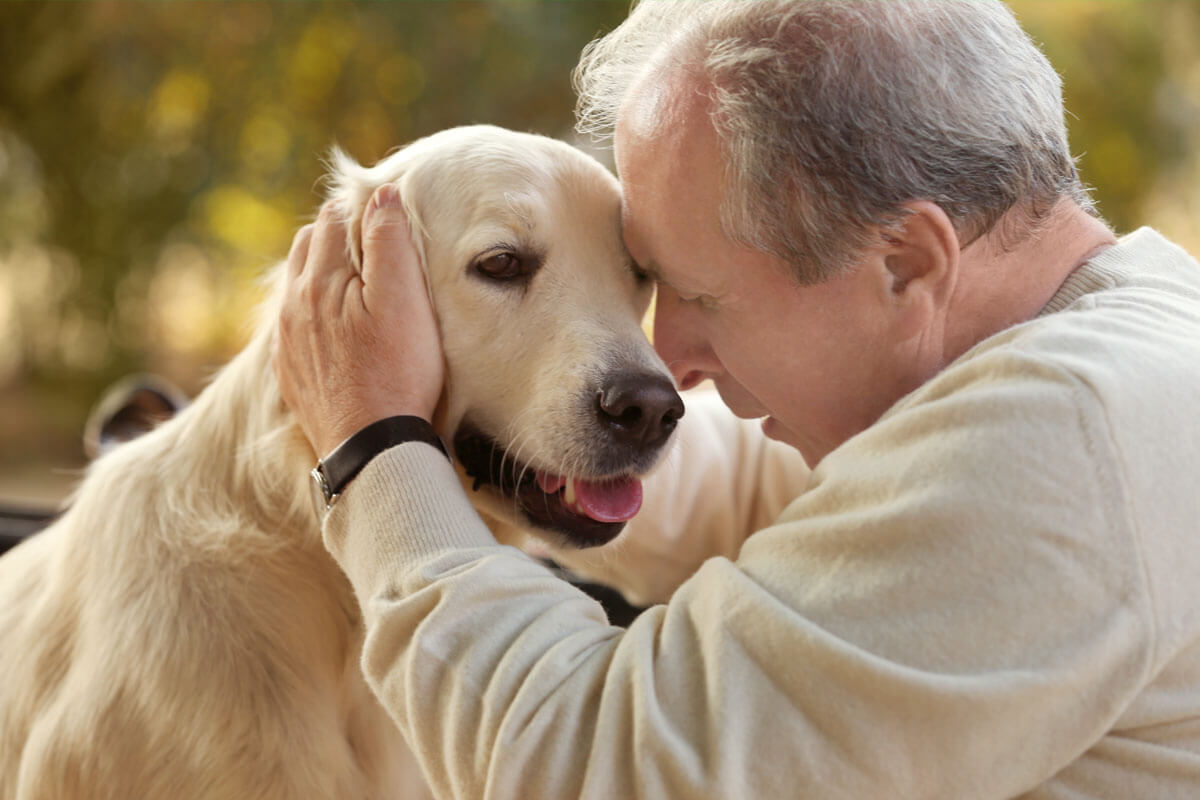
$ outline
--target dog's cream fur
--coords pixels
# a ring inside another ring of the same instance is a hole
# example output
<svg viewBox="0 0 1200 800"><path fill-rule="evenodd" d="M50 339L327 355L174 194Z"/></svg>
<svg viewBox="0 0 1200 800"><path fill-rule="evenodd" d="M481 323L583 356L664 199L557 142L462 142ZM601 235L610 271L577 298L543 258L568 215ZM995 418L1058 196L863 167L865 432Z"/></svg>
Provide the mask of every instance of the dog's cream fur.
<svg viewBox="0 0 1200 800"><path fill-rule="evenodd" d="M425 793L402 739L359 675L362 622L352 590L322 545L307 485L314 455L281 402L270 361L277 297L246 347L179 416L96 461L60 521L0 559L0 796L3 800L360 798L419 797ZM333 194L347 211L354 231L370 191L385 182L398 182L422 254L444 338L448 385L435 424L449 438L464 418L490 431L525 462L566 474L589 475L591 451L576 399L595 375L616 364L666 374L638 327L650 290L631 273L619 235L617 182L595 162L560 142L479 126L450 130L414 143L369 170L337 156ZM539 251L545 264L527 289L491 283L469 269L473 259L492 248L513 245ZM472 496L500 537L520 528L510 502L484 490ZM356 260L361 247L354 236L347 245Z"/></svg>

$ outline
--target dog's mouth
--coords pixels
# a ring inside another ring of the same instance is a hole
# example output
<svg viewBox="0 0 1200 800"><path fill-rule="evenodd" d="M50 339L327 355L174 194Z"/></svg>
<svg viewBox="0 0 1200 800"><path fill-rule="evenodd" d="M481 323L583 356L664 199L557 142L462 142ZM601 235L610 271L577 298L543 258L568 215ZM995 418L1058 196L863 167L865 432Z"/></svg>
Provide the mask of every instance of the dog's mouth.
<svg viewBox="0 0 1200 800"><path fill-rule="evenodd" d="M615 538L643 504L641 480L631 474L586 478L560 475L538 469L509 457L498 443L475 428L467 426L454 436L455 454L468 476L473 479L475 492L487 485L510 499L529 522L539 528L564 535L573 545L583 548L602 545Z"/></svg>

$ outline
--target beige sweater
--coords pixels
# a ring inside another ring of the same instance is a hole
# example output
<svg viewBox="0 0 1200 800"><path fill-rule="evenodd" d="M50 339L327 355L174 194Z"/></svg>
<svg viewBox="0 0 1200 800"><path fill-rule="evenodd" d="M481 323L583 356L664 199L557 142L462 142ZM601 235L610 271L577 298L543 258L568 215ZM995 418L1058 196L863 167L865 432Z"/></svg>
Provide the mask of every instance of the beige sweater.
<svg viewBox="0 0 1200 800"><path fill-rule="evenodd" d="M368 679L410 740L438 796L464 798L856 798L1200 798L1200 265L1152 231L1143 228L1074 273L1041 316L981 343L821 462L805 490L770 524L746 540L737 557L708 559L671 597L623 630L608 626L598 605L515 549L498 546L474 514L445 458L424 444L400 445L370 463L326 521L326 542L355 585L369 626L363 665ZM711 443L753 474L771 453L734 425L743 444ZM675 487L709 486L704 458L677 460Z"/></svg>

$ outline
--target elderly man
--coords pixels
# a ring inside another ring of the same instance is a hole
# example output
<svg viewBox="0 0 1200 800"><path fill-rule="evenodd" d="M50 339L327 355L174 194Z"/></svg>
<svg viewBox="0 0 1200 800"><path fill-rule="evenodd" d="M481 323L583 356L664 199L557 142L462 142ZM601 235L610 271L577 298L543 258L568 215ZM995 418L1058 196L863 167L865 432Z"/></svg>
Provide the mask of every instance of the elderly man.
<svg viewBox="0 0 1200 800"><path fill-rule="evenodd" d="M794 446L814 470L804 490L762 531L735 531L737 559L713 558L625 631L609 627L593 603L516 552L498 547L468 505L444 456L424 443L401 444L372 459L325 519L325 542L353 581L369 625L364 666L373 687L413 743L435 789L451 797L1183 798L1200 796L1200 491L1200 427L1192 421L1200 394L1200 265L1150 229L1119 239L1093 214L1067 148L1058 76L998 2L715 1L702 3L647 2L585 54L579 77L583 125L614 128L628 250L659 284L655 343L683 388L710 378L735 415L764 418L762 433ZM384 187L366 220L366 282L350 278L343 254L298 236L278 366L289 398L319 453L378 417L431 414L441 386L440 353L394 192ZM741 473L771 478L765 448L709 441ZM717 458L681 462L676 487L705 486ZM334 337L309 334L313 313Z"/></svg>

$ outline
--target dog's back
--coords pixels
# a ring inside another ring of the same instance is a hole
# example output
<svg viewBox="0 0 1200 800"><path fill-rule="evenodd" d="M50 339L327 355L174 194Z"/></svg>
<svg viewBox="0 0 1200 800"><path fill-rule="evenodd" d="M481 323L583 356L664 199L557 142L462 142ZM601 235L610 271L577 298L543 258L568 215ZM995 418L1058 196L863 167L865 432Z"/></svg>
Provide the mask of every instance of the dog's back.
<svg viewBox="0 0 1200 800"><path fill-rule="evenodd" d="M0 560L0 798L195 798L390 797L415 770L403 768L403 742L359 675L360 623L354 595L321 545L309 508L295 507L304 490L284 467L311 457L287 452L304 446L279 419L278 399L267 360L266 336L259 336L184 413L159 429L97 461L62 519Z"/></svg>

